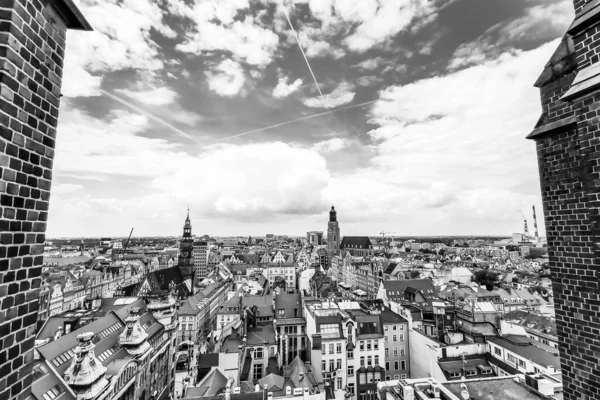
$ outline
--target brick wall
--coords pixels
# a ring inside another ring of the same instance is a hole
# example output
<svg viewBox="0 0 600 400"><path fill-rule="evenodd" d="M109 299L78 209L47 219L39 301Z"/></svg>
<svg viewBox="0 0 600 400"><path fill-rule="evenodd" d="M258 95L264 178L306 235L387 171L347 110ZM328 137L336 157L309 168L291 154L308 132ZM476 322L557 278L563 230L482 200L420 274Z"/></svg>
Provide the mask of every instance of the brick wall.
<svg viewBox="0 0 600 400"><path fill-rule="evenodd" d="M29 397L31 382L31 367L39 299L42 257L48 213L65 43L67 25L74 25L75 11L60 1L18 0L0 0L0 298L0 399L23 399Z"/></svg>
<svg viewBox="0 0 600 400"><path fill-rule="evenodd" d="M570 117L576 117L576 122L567 124L535 137L541 187L553 285L555 311L565 400L581 399L585 400L600 399L600 286L599 281L600 259L600 248L595 245L600 242L600 95L596 90L567 102L559 99L569 90L578 71L585 67L598 62L600 31L593 26L571 38L574 44L570 57L577 62L573 71L565 71L562 75L544 79L540 87L544 124L560 124ZM559 49L551 62L556 62L554 71L559 71L570 62L564 50ZM575 7L581 7L583 1L575 1Z"/></svg>

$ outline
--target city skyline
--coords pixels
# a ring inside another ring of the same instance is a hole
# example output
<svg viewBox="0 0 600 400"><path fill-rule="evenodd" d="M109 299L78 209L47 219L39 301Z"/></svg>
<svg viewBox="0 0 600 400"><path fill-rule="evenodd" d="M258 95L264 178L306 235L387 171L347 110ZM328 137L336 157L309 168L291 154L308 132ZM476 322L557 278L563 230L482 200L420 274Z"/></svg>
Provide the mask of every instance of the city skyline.
<svg viewBox="0 0 600 400"><path fill-rule="evenodd" d="M500 6L491 1L390 2L391 7L377 9L373 0L359 3L296 1L285 6L273 1L218 1L192 9L183 1L106 3L89 0L76 2L94 27L94 32L69 32L62 101L47 232L49 237L127 234L132 225L140 235L178 235L186 204L191 205L197 230L214 235L241 234L275 231L284 234L319 229L326 224L328 207L334 203L339 210L342 234L370 234L388 230L410 235L506 235L520 231L525 217L531 222L531 205L542 215L535 150L523 137L532 129L541 111L538 92L532 85L573 17L571 1L505 1ZM314 81L287 20L287 11L319 86ZM477 18L473 25L460 22L466 11ZM538 216L539 235L544 235L544 220Z"/></svg>

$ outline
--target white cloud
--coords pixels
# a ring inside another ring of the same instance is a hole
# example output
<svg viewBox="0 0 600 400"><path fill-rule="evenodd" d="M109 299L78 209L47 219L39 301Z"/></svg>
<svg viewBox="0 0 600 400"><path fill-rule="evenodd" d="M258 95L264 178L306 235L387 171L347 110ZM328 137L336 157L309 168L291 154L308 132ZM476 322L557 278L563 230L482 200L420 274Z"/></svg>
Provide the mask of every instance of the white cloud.
<svg viewBox="0 0 600 400"><path fill-rule="evenodd" d="M127 89L118 89L116 91L144 104L154 106L167 105L173 103L178 97L177 93L171 89L163 86L164 87L158 87L147 90L138 91Z"/></svg>
<svg viewBox="0 0 600 400"><path fill-rule="evenodd" d="M438 7L439 1L421 0L388 0L379 4L376 13L372 13L372 8L367 9L370 11L364 13L362 19L354 22L361 22L354 32L345 38L344 43L351 51L362 52L368 50L374 46L380 44L404 30L410 27L412 22L416 20L428 20L428 23L433 20ZM376 2L372 0L363 2L352 2L353 4L372 3ZM363 8L360 13L365 12Z"/></svg>
<svg viewBox="0 0 600 400"><path fill-rule="evenodd" d="M306 98L302 100L307 107L316 108L334 108L351 102L354 98L355 94L353 85L347 82L341 82L339 86L330 93L318 97Z"/></svg>
<svg viewBox="0 0 600 400"><path fill-rule="evenodd" d="M356 83L361 86L366 87L370 86L370 85L382 82L382 80L380 77L372 75L365 75L367 76L362 76L356 79Z"/></svg>
<svg viewBox="0 0 600 400"><path fill-rule="evenodd" d="M288 83L289 78L286 76L281 76L276 87L274 89L272 95L276 98L284 98L288 96L299 89L302 84L302 80L299 78L293 82L289 84Z"/></svg>
<svg viewBox="0 0 600 400"><path fill-rule="evenodd" d="M95 31L70 32L66 48L63 85L63 94L68 97L87 96L97 96L102 79L102 74L107 72L128 69L136 69L157 70L162 68L163 64L155 42L150 37L150 30L154 29L168 37L173 37L176 33L163 23L161 10L155 2L148 0L125 0L121 2L93 0L81 0L78 6Z"/></svg>
<svg viewBox="0 0 600 400"><path fill-rule="evenodd" d="M540 112L539 93L531 85L558 43L554 41L532 51L503 55L497 59L444 76L420 80L408 85L390 87L380 92L380 100L372 107L370 122L379 126L368 134L376 141L376 155L369 164L356 171L332 180L328 193L342 209L347 207L354 214L358 208L358 218L398 221L405 208L409 210L415 220L403 222L425 233L434 231L440 234L467 233L466 229L475 234L510 232L513 223L520 224L515 217L515 210L534 204L539 208L541 203L537 181L537 162L533 143L528 147L524 137L532 128ZM352 187L360 187L365 196L352 194Z"/></svg>
<svg viewBox="0 0 600 400"><path fill-rule="evenodd" d="M210 0L196 3L190 7L181 0L168 0L169 10L174 14L191 19L194 23L194 29L187 33L185 41L176 47L179 51L195 54L204 54L216 51L224 51L229 52L232 58L238 61L247 63L251 65L262 66L268 65L272 61L279 42L278 36L270 29L262 27L259 20L247 15L242 21L233 19L239 12L248 10L250 5L248 0Z"/></svg>
<svg viewBox="0 0 600 400"><path fill-rule="evenodd" d="M384 61L382 57L374 57L376 58L367 59L359 63L354 67L356 67L367 70L373 70L379 67Z"/></svg>
<svg viewBox="0 0 600 400"><path fill-rule="evenodd" d="M351 144L351 140L344 138L334 138L327 140L316 143L312 146L312 149L318 152L323 153L327 153L336 152L341 150L345 148Z"/></svg>
<svg viewBox="0 0 600 400"><path fill-rule="evenodd" d="M68 193L72 193L83 189L83 185L77 184L73 184L61 183L63 184L53 185L52 188L52 193L53 195L57 194L58 195Z"/></svg>
<svg viewBox="0 0 600 400"><path fill-rule="evenodd" d="M208 79L208 85L210 90L222 96L229 97L235 96L239 94L244 95L243 87L246 80L243 69L240 64L230 59L225 59L216 67L211 71L204 72Z"/></svg>
<svg viewBox="0 0 600 400"><path fill-rule="evenodd" d="M530 7L525 10L525 15L514 20L501 22L491 27L475 41L461 44L455 51L447 69L453 70L463 67L480 63L497 57L503 52L514 50L521 42L532 41L548 41L562 35L574 18L574 13L572 3L567 1L561 1Z"/></svg>

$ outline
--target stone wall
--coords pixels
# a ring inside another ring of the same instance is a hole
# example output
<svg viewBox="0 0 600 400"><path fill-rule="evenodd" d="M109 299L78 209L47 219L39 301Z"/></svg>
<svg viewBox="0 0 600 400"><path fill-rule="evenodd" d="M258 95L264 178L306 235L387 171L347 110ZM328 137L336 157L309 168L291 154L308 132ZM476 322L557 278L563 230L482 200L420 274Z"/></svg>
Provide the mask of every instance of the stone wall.
<svg viewBox="0 0 600 400"><path fill-rule="evenodd" d="M66 33L68 26L83 29L75 24L74 11L60 1L20 0L0 0L0 214L0 399L20 399L29 396L32 378L31 368L39 300L42 258L48 214L61 83Z"/></svg>
<svg viewBox="0 0 600 400"><path fill-rule="evenodd" d="M600 241L600 94L597 89L591 88L566 100L562 97L577 83L576 76L581 70L598 63L600 48L598 28L592 24L580 32L567 34L536 84L541 90L542 116L538 125L529 138L536 140L536 146L553 285L555 311L565 400L583 399L588 400L600 398L600 288L599 282L600 256L597 245ZM574 1L578 14L586 12L585 1Z"/></svg>

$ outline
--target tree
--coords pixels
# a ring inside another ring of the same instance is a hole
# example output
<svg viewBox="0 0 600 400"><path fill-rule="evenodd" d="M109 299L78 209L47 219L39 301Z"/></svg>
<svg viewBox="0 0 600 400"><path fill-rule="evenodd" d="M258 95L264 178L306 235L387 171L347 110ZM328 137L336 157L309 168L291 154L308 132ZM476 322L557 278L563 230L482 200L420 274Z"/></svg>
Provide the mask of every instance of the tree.
<svg viewBox="0 0 600 400"><path fill-rule="evenodd" d="M499 282L499 273L493 271L487 270L480 270L475 272L471 278L471 281L475 282L481 286L485 286L487 290L492 290L494 285Z"/></svg>

